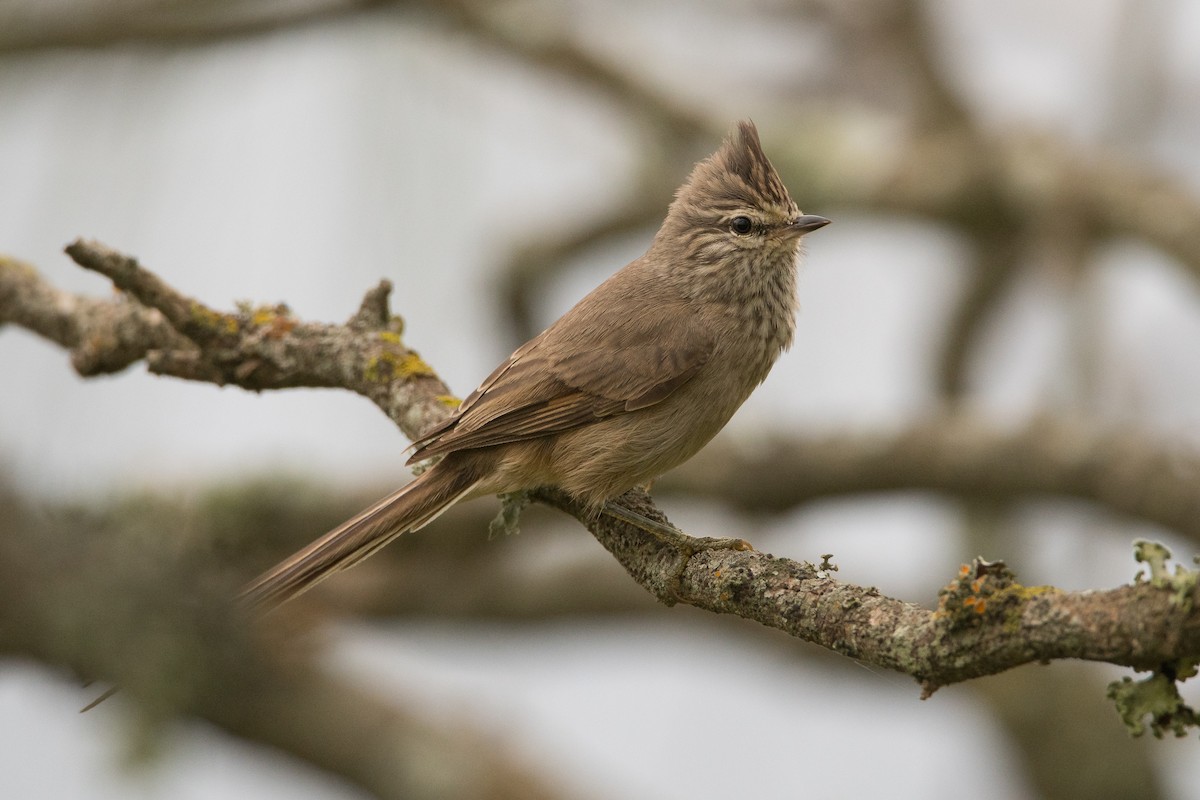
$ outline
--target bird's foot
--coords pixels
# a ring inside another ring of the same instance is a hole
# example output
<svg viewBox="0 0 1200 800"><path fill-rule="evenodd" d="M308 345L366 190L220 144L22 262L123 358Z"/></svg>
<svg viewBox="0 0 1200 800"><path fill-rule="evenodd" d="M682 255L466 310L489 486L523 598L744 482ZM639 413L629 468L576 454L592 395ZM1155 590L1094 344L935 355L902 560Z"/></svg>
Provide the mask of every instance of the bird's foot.
<svg viewBox="0 0 1200 800"><path fill-rule="evenodd" d="M670 606L686 598L683 589L685 572L692 556L700 552L715 550L750 551L754 549L750 543L740 538L691 537L668 523L651 519L613 501L608 501L601 512L643 530L684 555L678 562L678 568L669 576L663 591L656 593L660 601Z"/></svg>
<svg viewBox="0 0 1200 800"><path fill-rule="evenodd" d="M753 546L745 540L738 538L693 537L667 523L651 519L637 512L631 510L613 501L609 501L604 505L603 512L613 517L636 527L654 536L664 543L684 552L688 557L702 551L716 550L753 551Z"/></svg>

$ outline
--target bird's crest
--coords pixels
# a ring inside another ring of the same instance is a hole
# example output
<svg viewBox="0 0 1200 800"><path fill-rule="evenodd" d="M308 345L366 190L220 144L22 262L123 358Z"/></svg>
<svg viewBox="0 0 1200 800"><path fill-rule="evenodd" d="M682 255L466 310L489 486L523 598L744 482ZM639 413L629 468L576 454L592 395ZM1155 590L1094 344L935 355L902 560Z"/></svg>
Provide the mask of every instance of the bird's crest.
<svg viewBox="0 0 1200 800"><path fill-rule="evenodd" d="M795 213L796 207L777 172L763 151L755 124L750 121L741 121L713 155L696 165L688 180L677 193L677 201L715 208L737 205L777 209L783 213Z"/></svg>

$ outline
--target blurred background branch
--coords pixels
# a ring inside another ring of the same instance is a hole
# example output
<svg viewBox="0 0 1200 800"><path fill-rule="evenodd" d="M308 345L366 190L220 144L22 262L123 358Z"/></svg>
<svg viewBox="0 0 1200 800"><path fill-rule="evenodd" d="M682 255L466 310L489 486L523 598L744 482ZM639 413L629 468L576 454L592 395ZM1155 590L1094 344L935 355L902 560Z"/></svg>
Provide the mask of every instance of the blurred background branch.
<svg viewBox="0 0 1200 800"><path fill-rule="evenodd" d="M125 700L131 701L138 717L140 747L152 749L167 722L184 713L209 721L235 735L279 748L385 798L443 798L447 797L548 798L561 796L496 742L442 716L435 722L402 707L392 699L318 668L312 654L296 643L303 631L295 627L250 623L231 601L240 572L213 559L212 542L195 537L163 538L157 528L164 518L137 508L114 509L111 516L89 514L41 518L3 487L5 512L0 533L0 652L38 660L86 676L104 675L118 681Z"/></svg>

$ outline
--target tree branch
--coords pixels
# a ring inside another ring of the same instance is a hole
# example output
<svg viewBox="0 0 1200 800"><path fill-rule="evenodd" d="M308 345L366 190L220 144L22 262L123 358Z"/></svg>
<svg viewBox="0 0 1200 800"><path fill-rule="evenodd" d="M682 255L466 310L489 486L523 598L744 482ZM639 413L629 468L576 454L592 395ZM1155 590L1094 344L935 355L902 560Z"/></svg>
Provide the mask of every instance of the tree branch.
<svg viewBox="0 0 1200 800"><path fill-rule="evenodd" d="M944 685L1001 672L1022 664L1067 658L1101 661L1146 670L1200 653L1200 615L1193 606L1198 593L1193 582L1182 598L1171 588L1137 584L1106 591L1065 592L1049 587L1021 587L1009 572L978 561L945 590L943 605L936 612L881 595L876 589L839 582L828 575L835 567L798 562L755 551L718 550L685 551L603 516L588 520L585 507L559 491L540 490L535 498L585 520L589 530L640 584L666 604L680 602L717 613L728 613L755 621L869 664L909 674L922 683L926 696ZM642 491L633 489L620 502L649 517L666 521ZM965 595L955 583L969 577Z"/></svg>
<svg viewBox="0 0 1200 800"><path fill-rule="evenodd" d="M831 578L828 569L752 551L709 549L702 539L681 548L604 515L597 517L562 492L543 488L532 495L582 521L640 585L666 604L681 602L719 613L733 613L869 663L913 675L930 691L939 686L997 672L1022 663L1058 658L1101 660L1145 670L1200 653L1200 615L1192 606L1193 587L1133 585L1102 592L1074 593L1020 586L1011 574L980 562L952 583L936 613ZM206 370L185 374L254 389L341 385L372 398L411 436L417 432L415 421L448 413L445 388L427 365L400 344L398 326L386 313L386 283L373 290L347 326L304 323L279 308L218 312L181 295L126 256L94 243L76 242L69 250L79 263L110 276L129 296L153 308L177 336L162 335ZM1198 505L1185 475L1171 492L1156 482L1153 496L1130 476L1163 474L1161 455L1130 438L1083 435L1069 428L1034 429L1024 438L971 437L966 424L898 439L889 446L859 447L860 458L836 458L839 446L827 447L820 461L779 475L841 475L843 491L920 486L912 460L926 459L926 486L936 483L1012 493L1059 490L1090 494L1157 519L1185 523ZM49 316L35 309L16 315L11 309L56 297L24 268L0 268L0 310L10 309L2 320L40 322ZM642 515L666 521L647 496L634 490L620 501ZM92 304L74 305L81 319L95 312ZM131 315L137 306L119 299L110 301ZM736 485L736 474L725 472L725 479Z"/></svg>
<svg viewBox="0 0 1200 800"><path fill-rule="evenodd" d="M391 285L385 280L367 293L359 309L345 325L303 322L295 318L286 306L243 306L232 312L220 312L176 291L132 258L96 242L78 240L67 247L67 253L81 266L106 276L126 295L107 301L80 298L50 287L28 266L11 259L0 260L0 321L18 324L69 349L76 369L84 376L122 369L143 358L152 373L255 390L305 387L340 387L356 392L378 405L411 439L458 403L420 355L402 344L403 321L387 310Z"/></svg>

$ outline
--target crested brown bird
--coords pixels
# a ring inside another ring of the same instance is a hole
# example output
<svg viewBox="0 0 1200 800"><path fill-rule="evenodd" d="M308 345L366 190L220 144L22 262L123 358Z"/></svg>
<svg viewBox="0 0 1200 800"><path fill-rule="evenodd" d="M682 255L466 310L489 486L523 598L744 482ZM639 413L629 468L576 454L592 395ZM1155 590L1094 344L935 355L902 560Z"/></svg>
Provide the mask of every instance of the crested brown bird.
<svg viewBox="0 0 1200 800"><path fill-rule="evenodd" d="M258 607L276 605L373 553L399 535L423 527L458 500L553 485L596 509L626 490L644 484L691 457L723 427L792 341L796 306L796 272L801 236L828 224L827 218L801 214L763 150L754 124L742 121L713 155L697 164L675 197L647 252L611 276L538 336L521 346L468 396L454 414L417 439L409 463L441 456L432 468L249 583L242 595Z"/></svg>

